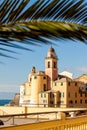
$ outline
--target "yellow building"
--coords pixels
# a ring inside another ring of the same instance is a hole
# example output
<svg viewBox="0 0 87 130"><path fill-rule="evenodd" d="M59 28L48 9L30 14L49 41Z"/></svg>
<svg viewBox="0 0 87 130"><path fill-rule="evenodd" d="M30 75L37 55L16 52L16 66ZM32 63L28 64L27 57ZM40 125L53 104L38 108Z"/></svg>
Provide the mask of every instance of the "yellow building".
<svg viewBox="0 0 87 130"><path fill-rule="evenodd" d="M78 81L81 81L85 83L87 83L87 74L84 74L79 77L74 80Z"/></svg>
<svg viewBox="0 0 87 130"><path fill-rule="evenodd" d="M54 48L50 47L48 51L47 56L45 59L45 71L41 71L37 72L36 71L35 67L32 67L32 69L28 77L28 81L20 86L20 105L25 105L37 107L87 107L87 84L81 81L79 81L75 79L70 78L68 75L62 75L58 74L58 59L55 51Z"/></svg>

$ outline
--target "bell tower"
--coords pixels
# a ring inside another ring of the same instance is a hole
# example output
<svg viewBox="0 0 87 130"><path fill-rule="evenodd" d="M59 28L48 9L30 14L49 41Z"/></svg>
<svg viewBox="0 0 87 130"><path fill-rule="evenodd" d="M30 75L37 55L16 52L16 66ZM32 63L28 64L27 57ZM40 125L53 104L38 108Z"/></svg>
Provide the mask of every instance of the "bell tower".
<svg viewBox="0 0 87 130"><path fill-rule="evenodd" d="M49 90L53 87L52 86L53 81L57 79L58 75L58 59L56 54L54 48L50 47L52 48L49 48L47 55L47 57L45 59L45 72L48 78L46 79L48 79L47 81L48 83L47 82L48 86L48 90Z"/></svg>

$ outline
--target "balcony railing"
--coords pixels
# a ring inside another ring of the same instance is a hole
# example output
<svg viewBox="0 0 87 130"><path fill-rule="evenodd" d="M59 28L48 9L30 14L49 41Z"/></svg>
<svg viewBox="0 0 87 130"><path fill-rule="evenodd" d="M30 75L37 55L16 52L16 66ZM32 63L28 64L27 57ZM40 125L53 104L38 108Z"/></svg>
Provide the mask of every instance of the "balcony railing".
<svg viewBox="0 0 87 130"><path fill-rule="evenodd" d="M25 130L23 129L30 130L28 129L33 130L86 130L87 128L87 119L86 110L84 110L82 114L82 111L81 114L79 111L79 116L75 115L77 116L70 116L72 117L65 116L67 112L61 112L60 115L60 119L58 118L58 114L59 112L58 111L46 112L30 113L22 114L18 114L6 115L0 116L0 120L3 121L4 125L2 125L1 124L0 129L5 130L20 130L18 129ZM50 116L55 118L50 119L48 118ZM86 114L83 115L83 113L84 113Z"/></svg>

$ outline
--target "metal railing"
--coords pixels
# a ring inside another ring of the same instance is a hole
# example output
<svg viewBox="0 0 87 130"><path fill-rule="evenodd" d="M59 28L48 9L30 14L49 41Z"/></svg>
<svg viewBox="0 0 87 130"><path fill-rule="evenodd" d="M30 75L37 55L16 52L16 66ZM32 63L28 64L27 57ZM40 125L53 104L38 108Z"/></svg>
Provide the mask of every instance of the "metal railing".
<svg viewBox="0 0 87 130"><path fill-rule="evenodd" d="M31 124L27 123L29 124L25 124L19 125L20 126L14 124L14 126L5 127L1 127L0 129L5 130L20 130L18 129L25 130L23 129L30 130L28 129L33 130L87 130L87 116L80 116L82 117L69 118L60 120L54 119L56 120L52 120L41 122ZM31 114L18 114L16 116L22 115L21 116L23 115L24 117L25 115L29 116ZM39 113L32 113L33 114L31 115L36 114L38 115ZM8 115L13 117L16 115ZM40 113L41 114L42 114L44 113ZM3 116L6 117L8 116ZM47 114L46 112L45 114Z"/></svg>
<svg viewBox="0 0 87 130"><path fill-rule="evenodd" d="M57 119L57 117L58 111L53 111L51 112L44 112L32 113L18 114L14 114L4 115L0 115L0 120L4 121L3 122L3 123L7 122L12 119L11 125L15 125L16 124L15 121L17 119L32 119L36 121L34 122L39 122L43 120L49 120L49 119L47 115L54 114L55 119ZM45 114L45 118L44 116ZM52 115L52 116L53 116L54 115ZM43 116L43 117L42 118L42 116ZM31 121L31 123L32 123L32 122Z"/></svg>
<svg viewBox="0 0 87 130"><path fill-rule="evenodd" d="M8 124L9 120L11 124L5 126L4 124L1 128L0 126L0 129L6 130L4 129L13 130L19 130L19 129L23 130L23 127L26 127L26 130L30 130L28 129L35 130L33 129L38 130L52 130L50 129L55 130L86 130L87 128L87 116L85 112L86 112L86 110L82 110L84 111L81 111L81 113L84 112L85 114L84 116L82 115L78 117L79 116L71 117L67 117L66 115L66 118L62 118L60 121L58 118L58 113L59 113L58 111L46 112L31 113L19 114L13 114L5 115L1 115L0 118L3 122ZM54 116L54 117L51 121L48 116ZM72 112L70 111L65 111L67 112L62 112L66 114L67 113ZM21 123L19 123L19 118L21 121ZM45 119L44 117L45 114ZM25 124L24 122L25 119ZM38 125L39 122L39 127ZM76 112L75 110L74 112ZM13 126L15 127L12 127Z"/></svg>

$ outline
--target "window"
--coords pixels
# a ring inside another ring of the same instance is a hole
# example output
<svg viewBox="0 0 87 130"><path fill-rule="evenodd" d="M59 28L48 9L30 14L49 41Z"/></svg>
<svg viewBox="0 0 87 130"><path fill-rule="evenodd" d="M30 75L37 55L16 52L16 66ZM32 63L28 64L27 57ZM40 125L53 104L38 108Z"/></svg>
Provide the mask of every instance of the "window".
<svg viewBox="0 0 87 130"><path fill-rule="evenodd" d="M54 95L51 91L50 96L50 98L54 98Z"/></svg>
<svg viewBox="0 0 87 130"><path fill-rule="evenodd" d="M36 79L38 77L36 76L33 78Z"/></svg>
<svg viewBox="0 0 87 130"><path fill-rule="evenodd" d="M61 82L61 86L63 86L63 82Z"/></svg>
<svg viewBox="0 0 87 130"><path fill-rule="evenodd" d="M77 104L77 100L75 100L75 104Z"/></svg>
<svg viewBox="0 0 87 130"><path fill-rule="evenodd" d="M43 78L44 79L46 79L45 75Z"/></svg>
<svg viewBox="0 0 87 130"><path fill-rule="evenodd" d="M70 82L68 82L69 87L70 86Z"/></svg>
<svg viewBox="0 0 87 130"><path fill-rule="evenodd" d="M46 84L44 84L43 87L44 91L46 91Z"/></svg>
<svg viewBox="0 0 87 130"><path fill-rule="evenodd" d="M57 66L57 63L55 61L54 63L54 68L58 67Z"/></svg>
<svg viewBox="0 0 87 130"><path fill-rule="evenodd" d="M82 93L80 93L81 98L82 97Z"/></svg>
<svg viewBox="0 0 87 130"><path fill-rule="evenodd" d="M64 97L64 92L61 92L60 95L60 97Z"/></svg>
<svg viewBox="0 0 87 130"><path fill-rule="evenodd" d="M50 68L50 62L48 60L48 68Z"/></svg>
<svg viewBox="0 0 87 130"><path fill-rule="evenodd" d="M86 105L87 104L87 100L85 100Z"/></svg>
<svg viewBox="0 0 87 130"><path fill-rule="evenodd" d="M44 94L44 97L46 97L46 94Z"/></svg>
<svg viewBox="0 0 87 130"><path fill-rule="evenodd" d="M64 96L64 91L62 94L63 98Z"/></svg>
<svg viewBox="0 0 87 130"><path fill-rule="evenodd" d="M43 97L43 94L41 92L41 97Z"/></svg>
<svg viewBox="0 0 87 130"><path fill-rule="evenodd" d="M85 93L85 97L87 97L87 93Z"/></svg>
<svg viewBox="0 0 87 130"><path fill-rule="evenodd" d="M75 86L77 86L77 82L75 82Z"/></svg>
<svg viewBox="0 0 87 130"><path fill-rule="evenodd" d="M57 86L57 83L55 81L55 86Z"/></svg>
<svg viewBox="0 0 87 130"><path fill-rule="evenodd" d="M71 104L73 104L73 101L71 100L68 102Z"/></svg>
<svg viewBox="0 0 87 130"><path fill-rule="evenodd" d="M80 100L81 105L82 104L82 100Z"/></svg>

